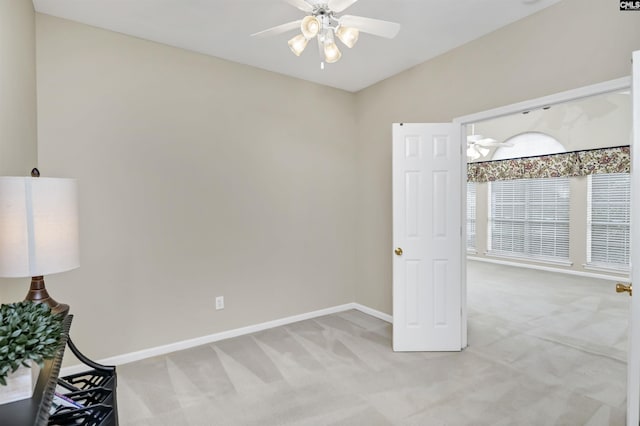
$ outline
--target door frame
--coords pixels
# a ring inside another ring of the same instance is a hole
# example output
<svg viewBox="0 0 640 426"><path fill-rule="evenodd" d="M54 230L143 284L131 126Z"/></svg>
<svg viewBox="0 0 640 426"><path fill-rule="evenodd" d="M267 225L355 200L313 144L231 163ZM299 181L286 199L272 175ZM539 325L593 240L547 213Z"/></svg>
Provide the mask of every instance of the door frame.
<svg viewBox="0 0 640 426"><path fill-rule="evenodd" d="M468 347L467 336L467 324L468 316L467 297L466 238L466 197L466 172L467 168L466 145L466 125L532 110L611 92L631 89L632 78L629 76L621 78L565 91L550 95L488 110L456 118L453 121L454 127L459 129L461 156L461 171L462 175L460 191L461 197L461 239L461 304L462 348Z"/></svg>

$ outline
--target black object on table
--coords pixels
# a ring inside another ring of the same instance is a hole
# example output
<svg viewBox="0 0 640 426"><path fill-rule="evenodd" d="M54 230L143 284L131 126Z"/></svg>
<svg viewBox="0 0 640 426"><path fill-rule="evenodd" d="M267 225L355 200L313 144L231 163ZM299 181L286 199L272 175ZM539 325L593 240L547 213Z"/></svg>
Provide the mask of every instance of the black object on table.
<svg viewBox="0 0 640 426"><path fill-rule="evenodd" d="M67 315L63 322L63 335L58 349L54 358L46 361L39 374L33 397L11 403L0 405L0 426L60 426L73 425L96 426L118 426L117 398L116 392L117 384L116 370L114 366L104 366L89 359L80 352L69 337L69 331L73 315ZM59 378L60 368L65 349L67 345L76 357L92 370ZM50 414L50 410L57 385L66 389L65 395L80 404L83 408L72 409L65 407L59 407L55 413Z"/></svg>

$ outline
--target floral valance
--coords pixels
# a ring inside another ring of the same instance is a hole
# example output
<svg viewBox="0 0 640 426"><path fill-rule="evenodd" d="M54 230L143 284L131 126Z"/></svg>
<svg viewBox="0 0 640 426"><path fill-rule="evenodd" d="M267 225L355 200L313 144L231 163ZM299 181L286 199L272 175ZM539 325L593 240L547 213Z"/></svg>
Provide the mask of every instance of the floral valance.
<svg viewBox="0 0 640 426"><path fill-rule="evenodd" d="M605 148L522 158L471 163L467 165L467 181L472 182L485 182L499 180L581 176L604 173L630 173L630 146L622 146L623 147Z"/></svg>

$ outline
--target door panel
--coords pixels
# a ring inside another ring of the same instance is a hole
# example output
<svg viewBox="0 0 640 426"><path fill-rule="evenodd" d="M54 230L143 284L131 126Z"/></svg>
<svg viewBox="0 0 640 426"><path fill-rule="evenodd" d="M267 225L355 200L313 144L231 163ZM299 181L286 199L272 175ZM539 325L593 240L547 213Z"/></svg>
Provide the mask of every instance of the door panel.
<svg viewBox="0 0 640 426"><path fill-rule="evenodd" d="M393 346L395 351L458 351L462 348L461 309L461 198L461 165L459 137L454 136L457 132L452 124L405 124L393 124L393 238L395 250L393 257ZM398 248L403 250L398 254Z"/></svg>

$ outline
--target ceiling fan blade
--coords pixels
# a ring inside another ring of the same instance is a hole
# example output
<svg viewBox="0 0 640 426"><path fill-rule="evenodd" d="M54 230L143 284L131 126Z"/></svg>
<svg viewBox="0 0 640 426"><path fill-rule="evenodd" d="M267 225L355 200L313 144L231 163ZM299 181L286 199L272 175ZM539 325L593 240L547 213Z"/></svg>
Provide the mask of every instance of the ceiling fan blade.
<svg viewBox="0 0 640 426"><path fill-rule="evenodd" d="M359 31L386 38L394 38L398 33L400 29L400 24L376 19L349 15L344 15L339 20L341 25L358 29Z"/></svg>
<svg viewBox="0 0 640 426"><path fill-rule="evenodd" d="M484 145L480 145L489 148L494 148L498 149L506 147L506 148L511 147L514 145L510 143L495 143L497 144Z"/></svg>
<svg viewBox="0 0 640 426"><path fill-rule="evenodd" d="M483 157L485 156L491 151L490 148L489 148L482 146L477 146L477 145L475 146L478 153Z"/></svg>
<svg viewBox="0 0 640 426"><path fill-rule="evenodd" d="M295 29L299 29L301 24L302 20L298 20L276 26L250 35L253 37L265 37L272 36L284 33Z"/></svg>
<svg viewBox="0 0 640 426"><path fill-rule="evenodd" d="M501 144L501 143L496 140L492 138L484 138L473 142L476 144L483 146L497 146Z"/></svg>
<svg viewBox="0 0 640 426"><path fill-rule="evenodd" d="M358 0L329 0L327 5L330 10L336 13L339 13L343 11L355 3Z"/></svg>
<svg viewBox="0 0 640 426"><path fill-rule="evenodd" d="M304 0L285 0L287 3L305 12L310 13L313 11L313 6L308 3Z"/></svg>

